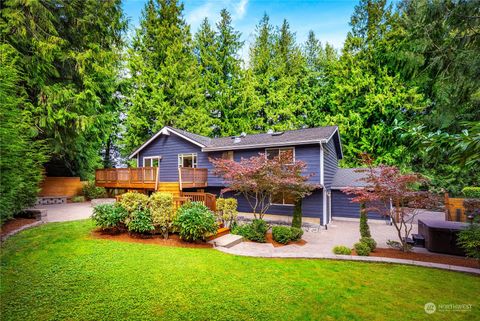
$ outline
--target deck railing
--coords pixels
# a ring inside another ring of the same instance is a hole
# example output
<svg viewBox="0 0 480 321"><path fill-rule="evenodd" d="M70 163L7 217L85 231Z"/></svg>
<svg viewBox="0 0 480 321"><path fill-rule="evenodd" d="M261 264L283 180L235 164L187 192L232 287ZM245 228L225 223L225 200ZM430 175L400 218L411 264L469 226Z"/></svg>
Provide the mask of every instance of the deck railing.
<svg viewBox="0 0 480 321"><path fill-rule="evenodd" d="M97 169L95 175L96 184L111 185L125 185L125 187L133 185L156 185L157 181L157 177L159 169L158 167L143 167L139 168L125 168L103 169Z"/></svg>
<svg viewBox="0 0 480 321"><path fill-rule="evenodd" d="M186 197L190 199L190 201L195 202L201 202L212 211L216 211L216 197L214 194L201 192L182 192L182 197Z"/></svg>
<svg viewBox="0 0 480 321"><path fill-rule="evenodd" d="M207 187L208 169L204 168L200 168L180 167L179 170L179 181L181 189L186 188Z"/></svg>

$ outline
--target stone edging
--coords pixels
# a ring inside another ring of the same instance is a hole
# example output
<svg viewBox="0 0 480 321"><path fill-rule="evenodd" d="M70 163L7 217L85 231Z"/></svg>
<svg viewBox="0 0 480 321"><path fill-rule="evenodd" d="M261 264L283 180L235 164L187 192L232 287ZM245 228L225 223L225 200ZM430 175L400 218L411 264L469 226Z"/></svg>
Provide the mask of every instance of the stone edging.
<svg viewBox="0 0 480 321"><path fill-rule="evenodd" d="M10 237L24 230L40 225L44 223L45 222L41 220L39 221L33 222L33 223L22 226L21 227L6 234L1 237L0 241L3 242Z"/></svg>
<svg viewBox="0 0 480 321"><path fill-rule="evenodd" d="M357 261L366 262L387 263L391 263L409 265L427 267L440 269L473 274L480 275L480 269L444 264L411 260L390 258L385 257L363 256L339 255L323 255L307 256L297 255L294 253L282 253L270 255L260 255L256 256L252 255L235 253L224 248L216 247L214 248L225 253L242 256L269 258L285 258L308 259L329 259L334 260Z"/></svg>

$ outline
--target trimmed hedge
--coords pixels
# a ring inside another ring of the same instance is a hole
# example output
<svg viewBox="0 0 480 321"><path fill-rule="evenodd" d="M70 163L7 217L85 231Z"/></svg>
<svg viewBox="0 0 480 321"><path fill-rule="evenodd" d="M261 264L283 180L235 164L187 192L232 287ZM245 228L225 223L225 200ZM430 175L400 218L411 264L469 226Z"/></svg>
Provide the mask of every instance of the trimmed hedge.
<svg viewBox="0 0 480 321"><path fill-rule="evenodd" d="M373 238L369 237L362 237L360 240L361 243L363 243L367 244L372 252L376 249L377 244L375 240Z"/></svg>
<svg viewBox="0 0 480 321"><path fill-rule="evenodd" d="M333 253L339 255L351 255L351 249L345 246L339 245L341 246L335 246L333 249Z"/></svg>
<svg viewBox="0 0 480 321"><path fill-rule="evenodd" d="M462 190L463 195L467 198L480 198L480 187L464 187Z"/></svg>
<svg viewBox="0 0 480 321"><path fill-rule="evenodd" d="M231 231L234 234L240 235L244 237L249 240L262 243L266 243L266 237L265 237L267 230L268 232L269 227L265 221L260 219L254 219L251 224L246 224L233 227Z"/></svg>
<svg viewBox="0 0 480 321"><path fill-rule="evenodd" d="M357 242L359 243L355 243L354 247L357 254L357 255L362 256L369 256L369 255L371 251L369 245L363 242Z"/></svg>

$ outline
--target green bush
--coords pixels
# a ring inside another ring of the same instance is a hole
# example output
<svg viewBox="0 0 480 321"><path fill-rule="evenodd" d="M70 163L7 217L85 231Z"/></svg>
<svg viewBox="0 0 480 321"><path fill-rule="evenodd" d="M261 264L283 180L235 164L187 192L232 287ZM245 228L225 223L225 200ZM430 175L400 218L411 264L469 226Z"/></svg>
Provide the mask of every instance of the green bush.
<svg viewBox="0 0 480 321"><path fill-rule="evenodd" d="M480 187L464 187L462 190L463 195L467 198L480 198Z"/></svg>
<svg viewBox="0 0 480 321"><path fill-rule="evenodd" d="M180 237L184 240L189 241L196 241L201 239L205 240L207 235L216 233L218 228L215 217L211 211L206 206L199 202L190 202L180 207L178 211L174 226L178 229Z"/></svg>
<svg viewBox="0 0 480 321"><path fill-rule="evenodd" d="M237 209L238 203L235 198L218 198L216 204L216 210L217 208L216 214L218 218L224 225L229 227L236 222L238 212Z"/></svg>
<svg viewBox="0 0 480 321"><path fill-rule="evenodd" d="M360 240L360 242L367 244L372 252L376 249L377 244L375 240L373 238L369 237L362 237Z"/></svg>
<svg viewBox="0 0 480 321"><path fill-rule="evenodd" d="M125 221L127 227L130 232L145 233L153 231L156 228L154 228L150 211L147 209L137 209L130 213L129 214Z"/></svg>
<svg viewBox="0 0 480 321"><path fill-rule="evenodd" d="M473 223L469 225L466 229L462 230L458 235L457 244L463 248L467 256L474 258L478 260L480 265L480 226L479 217L477 217Z"/></svg>
<svg viewBox="0 0 480 321"><path fill-rule="evenodd" d="M170 193L161 192L157 192L152 194L149 199L149 206L151 214L154 227L159 231L160 231L165 238L168 238L168 234L171 230L175 219L175 214L173 200L173 195Z"/></svg>
<svg viewBox="0 0 480 321"><path fill-rule="evenodd" d="M303 235L304 232L303 231L301 228L293 227L290 228L291 232L291 239L292 241L296 241L300 240Z"/></svg>
<svg viewBox="0 0 480 321"><path fill-rule="evenodd" d="M269 227L265 221L260 219L253 219L252 223L241 225L236 226L232 231L233 234L241 235L242 236L249 240L262 243L266 243L266 239L265 235L269 228Z"/></svg>
<svg viewBox="0 0 480 321"><path fill-rule="evenodd" d="M94 181L89 181L83 185L82 190L83 194L86 198L90 200L92 199L103 198L107 197L107 193L105 189L105 188L96 186Z"/></svg>
<svg viewBox="0 0 480 321"><path fill-rule="evenodd" d="M71 198L71 200L74 204L75 203L85 202L86 200L84 196L75 196Z"/></svg>
<svg viewBox="0 0 480 321"><path fill-rule="evenodd" d="M287 244L291 239L292 234L291 231L290 227L282 226L276 226L272 227L272 233L273 239L277 242L284 244Z"/></svg>
<svg viewBox="0 0 480 321"><path fill-rule="evenodd" d="M93 210L92 218L95 224L103 229L118 228L124 221L127 217L128 213L124 208L119 205L115 203L116 204L103 204L95 206Z"/></svg>
<svg viewBox="0 0 480 321"><path fill-rule="evenodd" d="M363 202L360 206L360 233L361 237L371 237L371 235L368 223L368 218L365 204Z"/></svg>
<svg viewBox="0 0 480 321"><path fill-rule="evenodd" d="M371 252L370 248L368 244L361 242L359 242L354 244L355 252L356 250L357 255L362 256L369 256L370 252Z"/></svg>
<svg viewBox="0 0 480 321"><path fill-rule="evenodd" d="M339 255L351 255L351 249L345 246L339 245L341 246L335 246L333 249L333 253Z"/></svg>
<svg viewBox="0 0 480 321"><path fill-rule="evenodd" d="M148 203L149 199L147 195L135 192L127 192L129 193L122 194L119 203L130 213L131 213L138 210L143 211L147 209L148 207Z"/></svg>

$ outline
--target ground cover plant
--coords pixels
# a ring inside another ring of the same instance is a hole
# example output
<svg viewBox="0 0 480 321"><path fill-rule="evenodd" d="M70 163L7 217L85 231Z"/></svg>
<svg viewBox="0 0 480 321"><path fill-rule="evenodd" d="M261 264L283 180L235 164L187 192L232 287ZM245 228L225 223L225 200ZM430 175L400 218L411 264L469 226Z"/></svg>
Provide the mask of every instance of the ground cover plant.
<svg viewBox="0 0 480 321"><path fill-rule="evenodd" d="M0 272L0 311L3 321L16 320L187 320L295 320L304 319L383 320L388 310L388 320L426 320L424 305L428 302L459 304L472 303L471 311L456 313L436 312L435 318L441 320L475 320L480 314L480 307L476 302L480 278L465 274L426 268L389 264L316 260L270 259L233 256L211 249L190 249L101 240L92 237L93 222L83 221L48 224L22 232L11 238L2 246ZM236 295L225 295L226 288Z"/></svg>

